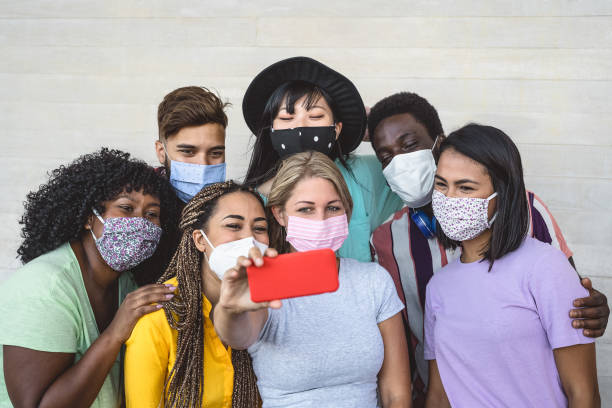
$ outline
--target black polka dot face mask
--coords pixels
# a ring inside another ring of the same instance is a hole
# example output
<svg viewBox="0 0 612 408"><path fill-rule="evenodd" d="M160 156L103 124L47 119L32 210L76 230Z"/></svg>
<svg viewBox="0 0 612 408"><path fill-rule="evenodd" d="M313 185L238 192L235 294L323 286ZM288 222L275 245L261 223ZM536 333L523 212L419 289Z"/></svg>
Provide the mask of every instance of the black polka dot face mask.
<svg viewBox="0 0 612 408"><path fill-rule="evenodd" d="M272 146L282 159L292 154L313 150L323 153L329 156L332 151L336 138L335 126L314 127L299 127L288 129L271 130L270 134Z"/></svg>

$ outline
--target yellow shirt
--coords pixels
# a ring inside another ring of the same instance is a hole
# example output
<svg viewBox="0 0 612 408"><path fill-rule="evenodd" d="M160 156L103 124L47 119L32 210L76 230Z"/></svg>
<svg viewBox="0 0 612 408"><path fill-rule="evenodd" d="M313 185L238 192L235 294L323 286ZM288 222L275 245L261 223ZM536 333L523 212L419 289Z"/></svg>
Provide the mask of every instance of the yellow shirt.
<svg viewBox="0 0 612 408"><path fill-rule="evenodd" d="M131 336L126 343L126 350L124 367L125 375L126 403L128 407L162 407L165 396L164 384L175 362L178 332L169 326L164 311L160 309L141 318L136 325ZM224 346L217 335L209 316L212 305L203 295L204 337L204 389L202 407L231 407L234 371L231 361L231 349ZM166 282L177 286L177 279L173 278Z"/></svg>

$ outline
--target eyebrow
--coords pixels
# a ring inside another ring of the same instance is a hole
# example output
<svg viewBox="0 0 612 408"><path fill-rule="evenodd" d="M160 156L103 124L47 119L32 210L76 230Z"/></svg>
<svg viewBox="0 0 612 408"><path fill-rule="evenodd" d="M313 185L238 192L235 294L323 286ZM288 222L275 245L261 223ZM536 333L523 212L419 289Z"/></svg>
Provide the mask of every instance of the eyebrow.
<svg viewBox="0 0 612 408"><path fill-rule="evenodd" d="M469 183L472 183L477 185L481 184L471 179L461 179L456 181L455 180L454 184L457 185ZM444 178L443 177L436 174L435 177L436 178L448 183L448 181Z"/></svg>
<svg viewBox="0 0 612 408"><path fill-rule="evenodd" d="M229 218L235 218L233 219L243 220L243 222L245 218L243 216L239 215L230 214L230 215L225 216L222 220Z"/></svg>
<svg viewBox="0 0 612 408"><path fill-rule="evenodd" d="M125 198L133 202L136 202L136 200L130 196L127 192L123 192L119 194L118 194L116 198L116 199Z"/></svg>
<svg viewBox="0 0 612 408"><path fill-rule="evenodd" d="M209 149L210 150L225 150L225 146L223 145L216 145L218 146L214 146Z"/></svg>
<svg viewBox="0 0 612 408"><path fill-rule="evenodd" d="M197 147L195 145L185 144L179 144L175 146L177 147L175 148L193 148Z"/></svg>
<svg viewBox="0 0 612 408"><path fill-rule="evenodd" d="M297 205L301 203L310 204L310 205L314 205L316 203L309 201L299 201L294 204Z"/></svg>
<svg viewBox="0 0 612 408"><path fill-rule="evenodd" d="M264 217L258 217L254 219L254 222L265 221L267 222L266 218Z"/></svg>
<svg viewBox="0 0 612 408"><path fill-rule="evenodd" d="M309 108L311 109L307 109L307 111L315 108L319 108L326 111L329 110L324 107L320 105L314 105ZM283 111L287 111L287 110L286 106L284 106L279 109L279 112L285 110Z"/></svg>
<svg viewBox="0 0 612 408"><path fill-rule="evenodd" d="M341 201L340 199L337 199L333 200L327 203L328 205L336 202L341 202Z"/></svg>

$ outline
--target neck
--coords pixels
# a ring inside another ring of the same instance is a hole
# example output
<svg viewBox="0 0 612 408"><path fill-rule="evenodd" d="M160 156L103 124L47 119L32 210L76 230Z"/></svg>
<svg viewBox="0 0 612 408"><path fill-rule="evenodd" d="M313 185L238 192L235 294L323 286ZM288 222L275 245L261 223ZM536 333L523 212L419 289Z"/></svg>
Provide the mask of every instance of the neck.
<svg viewBox="0 0 612 408"><path fill-rule="evenodd" d="M491 229L487 229L478 236L470 240L461 242L462 250L461 261L464 263L469 263L477 261L483 259L484 255L483 255L490 243L491 235Z"/></svg>
<svg viewBox="0 0 612 408"><path fill-rule="evenodd" d="M76 256L79 263L85 284L87 290L91 289L100 292L106 292L115 288L115 284L121 273L110 268L102 258L89 231L85 231L81 236L79 240L71 242L71 246Z"/></svg>
<svg viewBox="0 0 612 408"><path fill-rule="evenodd" d="M218 303L220 295L220 290L221 282L217 275L211 270L207 262L203 261L202 264L202 277L203 293L213 306L213 307Z"/></svg>

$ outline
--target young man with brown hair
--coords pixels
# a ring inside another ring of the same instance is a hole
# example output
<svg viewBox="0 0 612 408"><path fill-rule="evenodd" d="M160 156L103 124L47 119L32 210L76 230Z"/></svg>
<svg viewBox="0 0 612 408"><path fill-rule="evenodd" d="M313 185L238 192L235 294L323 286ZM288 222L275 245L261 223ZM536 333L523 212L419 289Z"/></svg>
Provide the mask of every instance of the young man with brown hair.
<svg viewBox="0 0 612 408"><path fill-rule="evenodd" d="M224 110L230 103L225 103L214 93L203 87L189 86L176 89L165 96L158 108L158 117L159 139L154 143L159 162L164 166L159 170L166 174L181 201L187 202L205 186L213 183L225 181L226 174L225 155L225 131L228 121Z"/></svg>

